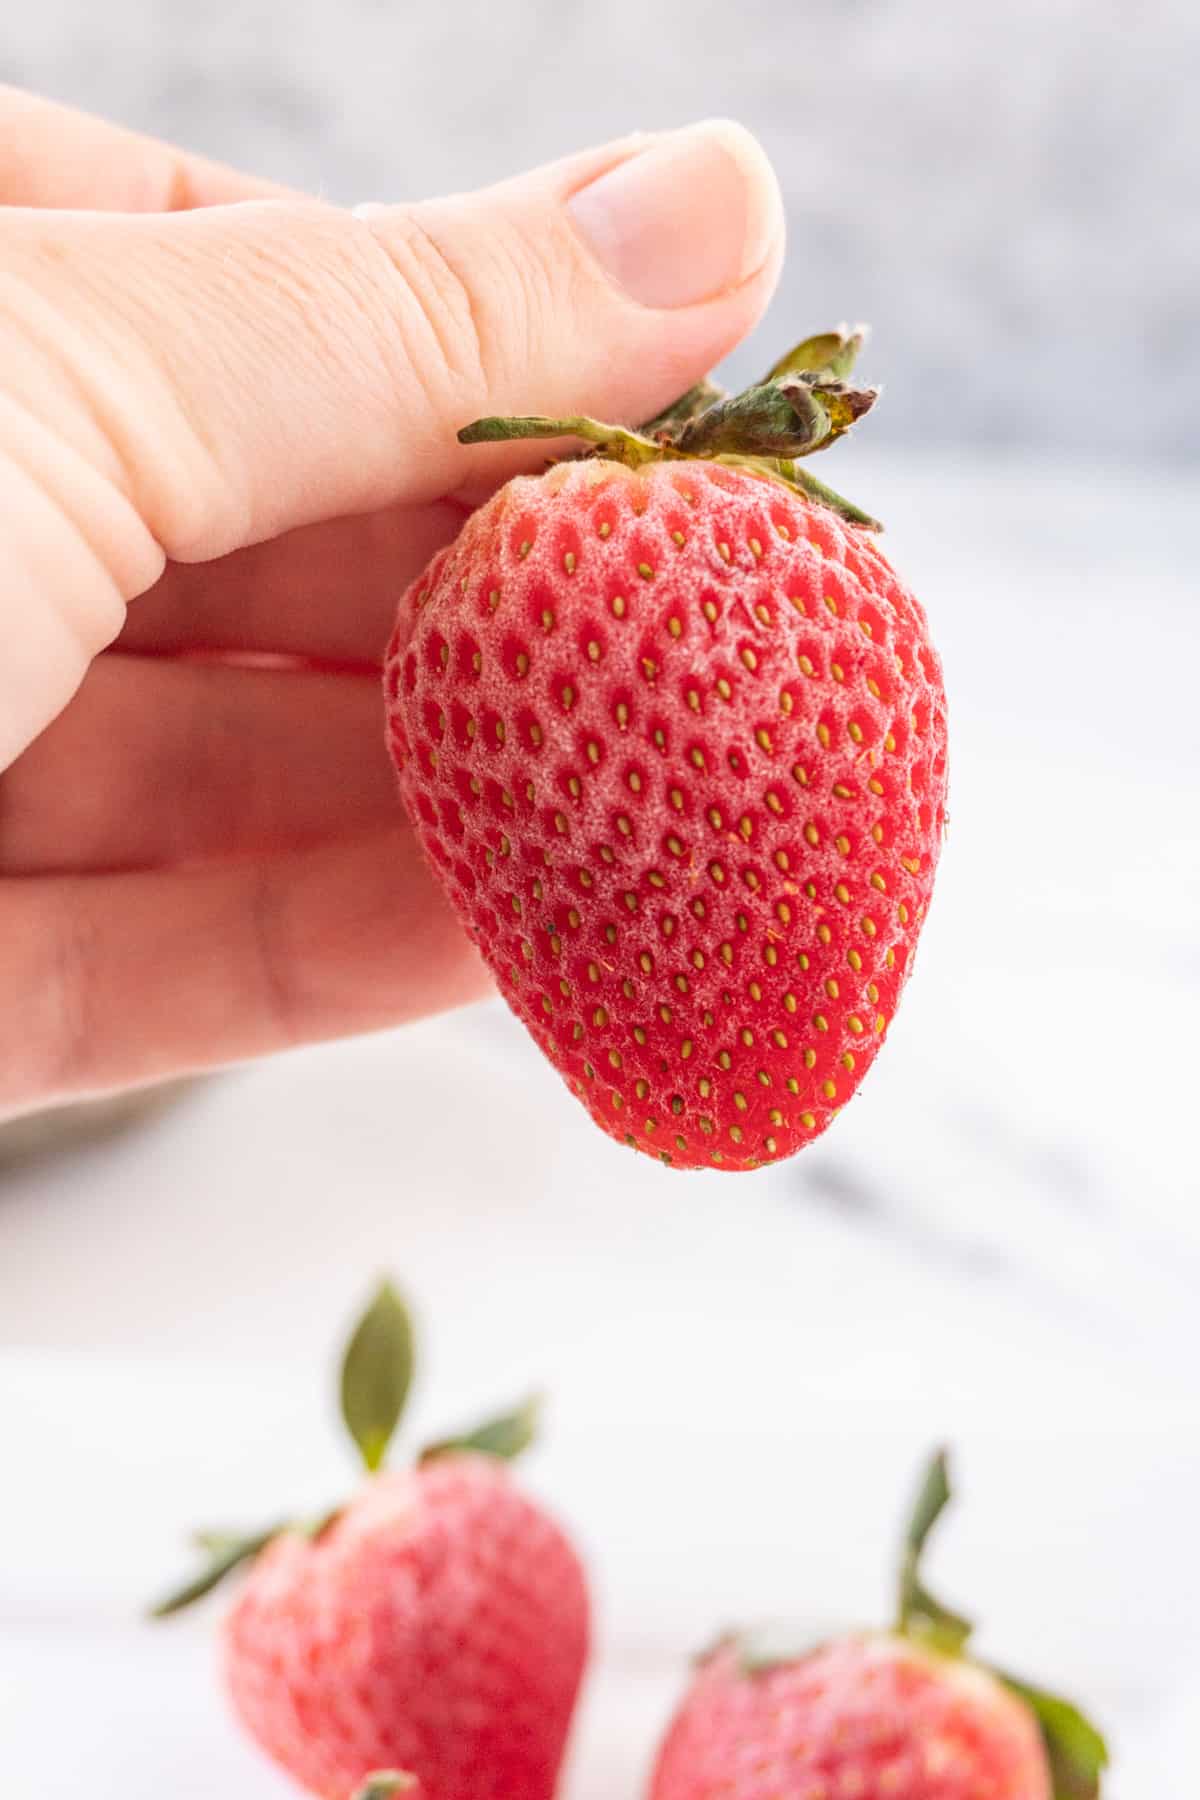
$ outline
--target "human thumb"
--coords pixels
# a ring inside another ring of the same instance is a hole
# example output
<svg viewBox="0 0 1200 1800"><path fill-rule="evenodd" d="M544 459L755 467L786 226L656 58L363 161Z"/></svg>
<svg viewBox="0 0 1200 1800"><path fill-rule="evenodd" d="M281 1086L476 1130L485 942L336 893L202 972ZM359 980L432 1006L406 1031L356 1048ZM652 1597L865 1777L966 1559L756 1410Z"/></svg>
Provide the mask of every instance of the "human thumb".
<svg viewBox="0 0 1200 1800"><path fill-rule="evenodd" d="M35 458L41 479L62 484L53 502L95 555L106 604L91 616L75 568L71 621L78 650L68 688L120 623L116 608L156 579L163 559L205 560L311 520L448 493L502 452L462 450L455 429L485 412L591 412L627 421L652 414L709 369L754 323L770 296L782 253L782 210L775 179L757 142L736 124L714 122L608 145L472 195L347 212L311 201L257 201L156 217L11 209L0 223L6 283L0 385L13 388L18 436L31 416L41 432ZM65 453L48 454L46 432Z"/></svg>

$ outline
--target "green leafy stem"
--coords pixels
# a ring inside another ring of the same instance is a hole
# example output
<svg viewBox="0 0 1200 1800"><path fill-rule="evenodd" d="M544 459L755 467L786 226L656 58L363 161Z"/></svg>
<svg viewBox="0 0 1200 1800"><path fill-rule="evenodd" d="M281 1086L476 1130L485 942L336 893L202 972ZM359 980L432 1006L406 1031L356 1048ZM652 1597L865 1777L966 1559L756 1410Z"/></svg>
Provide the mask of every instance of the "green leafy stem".
<svg viewBox="0 0 1200 1800"><path fill-rule="evenodd" d="M554 418L537 415L486 417L463 428L457 435L463 444L560 437L580 438L589 448L581 454L604 457L634 469L669 460L707 460L744 468L779 481L863 528L879 530L876 519L809 473L799 460L833 445L875 404L879 389L852 386L847 379L866 337L865 327L843 327L808 338L778 361L760 382L734 395L707 378L636 430L578 414Z"/></svg>
<svg viewBox="0 0 1200 1800"><path fill-rule="evenodd" d="M897 1632L943 1655L964 1655L974 1628L970 1621L935 1598L922 1580L921 1566L927 1543L953 1496L947 1452L939 1448L924 1469L904 1540L898 1584ZM1077 1706L1065 1698L1030 1685L988 1664L980 1664L1028 1707L1040 1729L1051 1774L1054 1800L1098 1800L1102 1774L1109 1762L1105 1739Z"/></svg>
<svg viewBox="0 0 1200 1800"><path fill-rule="evenodd" d="M341 1416L369 1475L382 1469L410 1396L415 1366L415 1335L411 1312L392 1282L382 1281L356 1326L343 1355L340 1373ZM337 1522L343 1508L337 1507L309 1520L286 1518L255 1532L200 1531L193 1540L207 1559L197 1574L153 1606L151 1617L169 1617L205 1597L240 1567L258 1556L276 1537L289 1532L314 1541ZM542 1402L535 1394L497 1417L426 1447L417 1458L419 1465L448 1454L473 1453L511 1461L535 1441ZM403 1782L411 1779L390 1774L373 1778ZM403 1791L396 1786L377 1789L378 1795Z"/></svg>

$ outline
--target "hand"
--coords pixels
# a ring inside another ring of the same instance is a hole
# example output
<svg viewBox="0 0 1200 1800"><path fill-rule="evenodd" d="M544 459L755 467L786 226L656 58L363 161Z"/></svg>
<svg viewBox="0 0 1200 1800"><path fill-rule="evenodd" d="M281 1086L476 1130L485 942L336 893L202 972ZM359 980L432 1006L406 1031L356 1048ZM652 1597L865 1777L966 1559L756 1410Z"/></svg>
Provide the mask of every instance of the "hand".
<svg viewBox="0 0 1200 1800"><path fill-rule="evenodd" d="M0 90L0 497L5 563L0 616L0 1112L161 1077L318 1038L372 1029L467 1000L484 986L480 965L426 870L400 810L383 746L378 666L400 593L470 509L520 458L456 445L455 428L482 413L586 411L625 420L649 416L709 369L758 318L781 261L781 202L762 152L740 128L722 124L614 143L472 196L344 213L12 91Z"/></svg>

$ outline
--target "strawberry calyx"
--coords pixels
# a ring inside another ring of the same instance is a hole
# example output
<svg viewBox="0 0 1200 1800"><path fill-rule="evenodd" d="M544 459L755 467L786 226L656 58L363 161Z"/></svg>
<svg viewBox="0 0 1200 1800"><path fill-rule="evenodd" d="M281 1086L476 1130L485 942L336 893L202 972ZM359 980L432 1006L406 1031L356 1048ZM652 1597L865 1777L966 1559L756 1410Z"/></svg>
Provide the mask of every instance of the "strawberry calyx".
<svg viewBox="0 0 1200 1800"><path fill-rule="evenodd" d="M926 1465L906 1531L901 1559L894 1633L939 1656L969 1660L994 1678L1030 1709L1040 1730L1051 1775L1054 1800L1099 1800L1101 1774L1108 1764L1107 1746L1102 1736L1076 1705L1063 1697L1032 1686L987 1663L965 1655L973 1630L972 1622L937 1599L925 1584L920 1569L928 1541L953 1496L947 1451L939 1447Z"/></svg>
<svg viewBox="0 0 1200 1800"><path fill-rule="evenodd" d="M877 520L810 474L799 460L834 444L875 404L879 388L851 386L847 378L866 337L866 327L843 327L805 339L772 367L763 380L734 395L706 378L636 430L579 414L554 419L540 415L482 418L458 431L462 444L569 436L584 440L579 456L604 458L634 469L669 460L705 460L743 468L780 482L864 529L881 530Z"/></svg>
<svg viewBox="0 0 1200 1800"><path fill-rule="evenodd" d="M340 1381L341 1412L344 1423L359 1450L367 1473L375 1473L382 1465L408 1399L414 1371L415 1357L414 1329L409 1309L391 1281L383 1280L348 1341L342 1362Z"/></svg>
<svg viewBox="0 0 1200 1800"><path fill-rule="evenodd" d="M921 1563L928 1540L952 1498L947 1451L938 1448L926 1466L906 1530L900 1567L895 1634L910 1637L943 1655L960 1655L964 1650L973 1631L972 1622L934 1598L921 1578Z"/></svg>
<svg viewBox="0 0 1200 1800"><path fill-rule="evenodd" d="M409 1307L393 1283L383 1279L350 1336L340 1367L341 1415L369 1476L383 1467L406 1406L415 1368L415 1332ZM153 1606L149 1616L159 1619L171 1616L205 1597L239 1568L256 1557L276 1538L289 1533L315 1542L342 1517L343 1505L309 1518L285 1518L257 1531L200 1530L192 1538L207 1559L197 1574ZM536 1438L542 1402L535 1394L507 1411L474 1427L424 1447L413 1459L418 1467L450 1454L477 1454L508 1462L523 1452ZM398 1779L390 1773L372 1779ZM380 1795L402 1789L379 1789Z"/></svg>
<svg viewBox="0 0 1200 1800"><path fill-rule="evenodd" d="M953 1497L947 1450L938 1448L924 1468L903 1540L895 1618L888 1634L935 1658L965 1662L983 1671L1025 1704L1038 1724L1051 1777L1053 1800L1099 1800L1101 1777L1109 1759L1104 1737L1073 1702L1037 1687L966 1653L974 1624L936 1598L924 1582L921 1566L929 1539ZM696 1659L701 1666L722 1652L733 1650L740 1673L749 1680L812 1655L831 1641L832 1633L819 1638L775 1625L750 1631L726 1633Z"/></svg>
<svg viewBox="0 0 1200 1800"><path fill-rule="evenodd" d="M277 1536L295 1526L285 1519L257 1533L242 1534L202 1531L195 1534L193 1542L208 1554L209 1560L196 1576L154 1604L149 1615L155 1619L163 1619L183 1610L206 1596L239 1567L254 1558Z"/></svg>
<svg viewBox="0 0 1200 1800"><path fill-rule="evenodd" d="M529 1447L536 1437L540 1422L543 1400L541 1395L534 1394L509 1411L490 1419L468 1431L436 1441L422 1450L417 1463L423 1465L449 1454L482 1454L510 1461Z"/></svg>
<svg viewBox="0 0 1200 1800"><path fill-rule="evenodd" d="M1101 1791L1101 1776L1109 1761L1106 1742L1101 1734L1076 1705L1060 1696L1031 1686L996 1668L990 1668L990 1673L1029 1708L1038 1724L1050 1769L1054 1800L1096 1800Z"/></svg>

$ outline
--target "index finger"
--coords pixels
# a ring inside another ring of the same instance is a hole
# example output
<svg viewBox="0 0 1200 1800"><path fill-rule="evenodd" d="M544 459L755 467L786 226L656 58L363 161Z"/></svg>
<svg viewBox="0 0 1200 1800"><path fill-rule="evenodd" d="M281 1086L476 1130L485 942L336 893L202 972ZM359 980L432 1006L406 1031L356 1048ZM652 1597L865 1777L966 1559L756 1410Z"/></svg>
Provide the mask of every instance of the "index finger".
<svg viewBox="0 0 1200 1800"><path fill-rule="evenodd" d="M132 212L176 211L253 199L289 197L287 189L35 95L0 84L0 206Z"/></svg>

